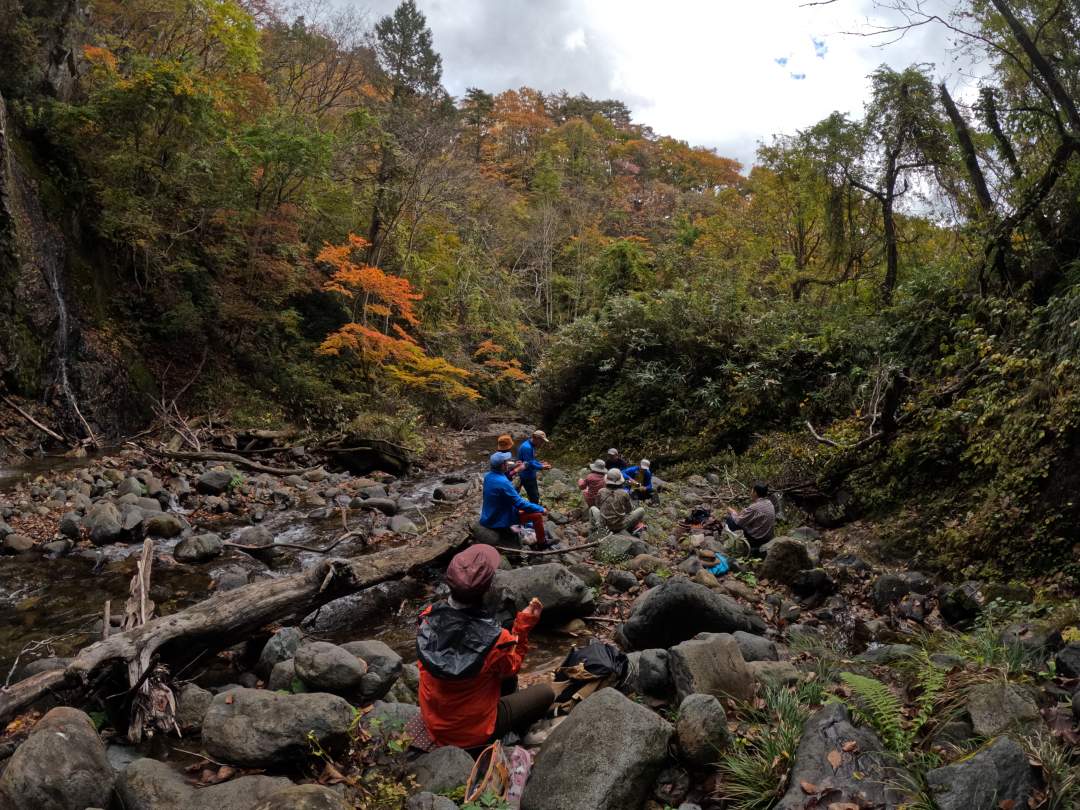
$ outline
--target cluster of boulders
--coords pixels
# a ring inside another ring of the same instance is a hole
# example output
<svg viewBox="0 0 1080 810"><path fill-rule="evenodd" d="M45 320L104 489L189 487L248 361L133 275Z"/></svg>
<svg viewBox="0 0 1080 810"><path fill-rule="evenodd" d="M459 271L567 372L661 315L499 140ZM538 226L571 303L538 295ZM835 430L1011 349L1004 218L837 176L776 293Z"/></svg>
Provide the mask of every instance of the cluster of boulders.
<svg viewBox="0 0 1080 810"><path fill-rule="evenodd" d="M422 509L427 505L408 496L403 482L383 473L367 478L314 467L300 474L280 475L249 471L211 462L192 465L169 464L164 474L139 466L141 456L119 457L103 460L45 483L21 485L0 502L0 552L11 554L38 552L57 558L75 551L93 558L96 553L88 544L96 547L140 543L147 537L161 542L181 563L196 564L211 560L224 553L223 539L243 546L270 548L276 540L270 515L303 510L305 520L338 518L343 509L378 516L369 534L417 535L423 522ZM474 478L451 478L433 491L435 501L456 502L476 490ZM201 530L197 524L211 522L233 527L230 533ZM229 580L224 587L244 583Z"/></svg>
<svg viewBox="0 0 1080 810"><path fill-rule="evenodd" d="M542 626L583 632L582 619L598 612L621 617L613 634L630 659L626 679L583 700L569 716L545 723L529 737L536 759L520 806L525 810L698 810L709 801L703 775L735 745L728 719L733 701L752 701L768 685L794 685L806 678L790 648L798 638L839 632L860 653L850 665L865 672L907 660L918 652L901 630L926 625L935 615L956 626L971 622L996 599L1023 600L1024 592L975 582L940 586L919 572L876 573L855 554L827 555L817 531L803 526L768 542L752 573L769 588L754 589L753 579L711 574L709 561L731 550L722 532L682 527L641 537L616 533L588 550L535 559L514 569L505 559L488 595L488 608L506 623L535 596L544 603ZM255 810L346 807L343 787L293 783L314 750L336 757L356 738L358 725L376 740L416 718L419 672L388 644L375 639L330 643L367 620L387 615L424 586L406 577L330 603L253 649L235 651L244 667L201 676L177 693L176 726L185 737L198 737L209 760L229 766L267 771L197 788L172 764L144 758L117 764L83 713L59 708L45 716L9 762L0 779L0 796L18 807ZM176 537L175 559L197 564L223 552L219 534L194 530L165 509L178 501L208 512L245 513L255 524L229 534L228 541L255 548L274 544L259 512L268 506L305 509L316 518L344 505L381 514L380 531L410 532L398 517L416 527L417 507L389 478L379 482L313 470L299 477L243 476L230 469L209 468L162 483L143 469L126 474L87 473L50 495L51 509L64 508L72 539L100 534L114 516L139 515L140 536ZM940 810L1026 807L1040 787L1040 776L1011 734L1041 722L1042 694L999 679L970 689L959 717L942 725L934 742L963 744L981 738L990 740L972 756L927 773L927 786ZM875 732L855 723L843 703L829 703L814 713L805 726L778 809L816 807L898 807L910 798L895 791L904 780ZM407 810L454 810L449 794L465 782L475 763L470 753L448 746L414 757L408 767L415 789ZM1080 678L1080 649L1038 622L1006 627L1002 639L1035 655L1053 656L1060 674ZM434 486L434 499L453 503L478 494L472 479L451 477ZM582 524L552 509L553 533L567 545L585 540ZM576 493L571 477L556 470L545 475L545 495L556 499ZM856 618L851 604L857 597L872 605L876 616ZM670 521L694 504L673 501L661 510ZM172 536L153 520L163 514L182 522ZM63 767L55 768L61 742L68 746ZM498 542L474 524L475 540ZM964 664L945 656L935 662L946 668Z"/></svg>

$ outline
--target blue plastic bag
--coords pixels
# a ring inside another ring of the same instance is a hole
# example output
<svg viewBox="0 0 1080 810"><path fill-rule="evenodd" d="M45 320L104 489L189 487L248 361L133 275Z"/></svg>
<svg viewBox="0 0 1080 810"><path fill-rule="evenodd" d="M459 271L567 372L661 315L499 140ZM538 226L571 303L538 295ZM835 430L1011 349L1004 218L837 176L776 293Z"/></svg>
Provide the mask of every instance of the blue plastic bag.
<svg viewBox="0 0 1080 810"><path fill-rule="evenodd" d="M717 555L717 563L713 566L707 569L709 572L715 576L720 576L729 572L730 568L728 559L722 555Z"/></svg>

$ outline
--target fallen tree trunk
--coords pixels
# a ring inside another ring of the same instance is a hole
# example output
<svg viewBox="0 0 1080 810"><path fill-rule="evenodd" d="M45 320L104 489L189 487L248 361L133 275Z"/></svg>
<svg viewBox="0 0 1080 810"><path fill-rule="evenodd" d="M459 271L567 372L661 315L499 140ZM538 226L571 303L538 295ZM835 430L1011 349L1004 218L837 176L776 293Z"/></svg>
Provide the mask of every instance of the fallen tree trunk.
<svg viewBox="0 0 1080 810"><path fill-rule="evenodd" d="M0 727L17 714L54 691L72 690L82 696L104 668L149 659L156 654L165 664L191 657L193 648L222 650L271 623L299 619L326 603L359 590L409 574L469 542L467 532L447 530L437 539L420 546L396 548L350 560L325 560L307 571L217 594L197 604L171 615L156 618L84 648L65 669L40 673L0 691Z"/></svg>
<svg viewBox="0 0 1080 810"><path fill-rule="evenodd" d="M227 462L257 471L275 475L301 475L313 469L312 467L300 468L282 468L270 466L253 461L237 454L213 451L205 452L188 452L172 450L163 448L159 449L151 449L150 452L160 454L170 458L192 461L218 461Z"/></svg>

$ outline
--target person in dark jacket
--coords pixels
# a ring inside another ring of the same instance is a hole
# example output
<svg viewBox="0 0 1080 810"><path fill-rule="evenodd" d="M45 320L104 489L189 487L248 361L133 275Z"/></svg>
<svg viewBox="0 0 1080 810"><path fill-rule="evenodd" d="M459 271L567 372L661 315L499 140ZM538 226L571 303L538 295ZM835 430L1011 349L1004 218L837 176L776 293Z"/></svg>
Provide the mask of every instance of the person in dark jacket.
<svg viewBox="0 0 1080 810"><path fill-rule="evenodd" d="M510 479L509 474L512 457L509 452L495 452L490 458L490 470L484 477L482 509L479 521L481 525L497 532L502 542L513 544L517 539L511 526L531 524L536 534L537 546L542 548L547 546L543 516L546 510L541 506L520 496Z"/></svg>
<svg viewBox="0 0 1080 810"><path fill-rule="evenodd" d="M521 733L546 714L556 697L551 685L544 683L516 692L516 676L528 650L529 633L539 620L543 606L536 597L517 615L509 632L481 607L501 559L492 546L475 545L453 557L445 577L451 593L448 600L429 606L421 615L417 638L418 669L420 673L419 700L423 723L435 745L475 748L497 740L512 730Z"/></svg>
<svg viewBox="0 0 1080 810"><path fill-rule="evenodd" d="M605 457L605 465L608 470L617 468L621 471L625 469L629 465L616 448L610 448Z"/></svg>
<svg viewBox="0 0 1080 810"><path fill-rule="evenodd" d="M540 497L536 472L550 469L550 464L539 461L536 457L536 448L547 444L546 432L536 429L529 440L522 442L518 449L518 462L521 467L519 478L527 496L535 503L540 503Z"/></svg>

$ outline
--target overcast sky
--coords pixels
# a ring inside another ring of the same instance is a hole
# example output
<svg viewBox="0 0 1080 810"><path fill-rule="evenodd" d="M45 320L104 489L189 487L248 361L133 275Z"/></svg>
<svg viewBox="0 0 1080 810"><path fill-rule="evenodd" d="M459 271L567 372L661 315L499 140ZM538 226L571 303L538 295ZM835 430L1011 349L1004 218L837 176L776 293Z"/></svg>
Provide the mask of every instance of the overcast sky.
<svg viewBox="0 0 1080 810"><path fill-rule="evenodd" d="M883 61L899 68L914 62L935 62L937 72L964 96L964 85L943 30L928 25L887 47L876 47L876 40L844 34L890 18L870 0L839 0L823 6L801 7L802 0L416 0L427 17L444 64L444 85L457 97L472 85L493 92L527 85L548 92L562 89L599 98L618 97L632 109L636 121L652 126L656 132L707 146L749 165L758 141L812 124L834 110L859 113L867 95L867 75ZM337 0L371 15L372 21L393 10L399 0ZM927 0L926 5L947 9L948 0Z"/></svg>

